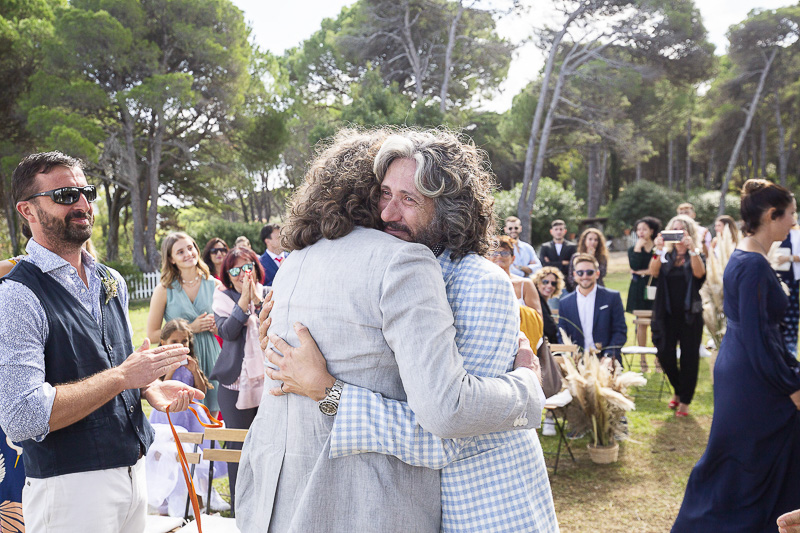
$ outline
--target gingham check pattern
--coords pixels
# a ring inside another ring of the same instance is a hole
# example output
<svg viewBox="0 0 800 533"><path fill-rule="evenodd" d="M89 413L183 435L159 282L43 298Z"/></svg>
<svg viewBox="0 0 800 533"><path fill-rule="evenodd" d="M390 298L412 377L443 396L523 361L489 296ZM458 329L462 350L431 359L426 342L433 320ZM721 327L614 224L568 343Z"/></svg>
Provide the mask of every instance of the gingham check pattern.
<svg viewBox="0 0 800 533"><path fill-rule="evenodd" d="M540 444L534 430L520 430L460 439L441 439L423 430L406 403L385 398L368 390L346 384L331 435L330 458L369 452L393 455L411 465L441 469L442 513L442 531L463 532L554 532L558 529L548 477ZM464 360L464 368L472 375L494 377L511 369L518 345L519 317L518 304L507 276L484 258L471 254L458 261L452 261L448 250L439 256L449 301L454 313L457 345Z"/></svg>

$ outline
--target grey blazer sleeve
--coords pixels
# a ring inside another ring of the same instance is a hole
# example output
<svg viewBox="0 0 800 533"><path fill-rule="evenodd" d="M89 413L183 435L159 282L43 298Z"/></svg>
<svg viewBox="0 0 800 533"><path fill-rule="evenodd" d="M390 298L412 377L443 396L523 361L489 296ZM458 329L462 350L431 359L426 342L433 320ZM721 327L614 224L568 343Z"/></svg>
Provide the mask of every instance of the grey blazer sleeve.
<svg viewBox="0 0 800 533"><path fill-rule="evenodd" d="M532 370L521 368L497 378L482 378L468 375L463 367L463 360L456 347L452 311L446 299L432 296L445 293L440 266L431 256L419 254L412 248L404 247L394 253L382 280L380 308L383 316L382 330L387 343L394 353L409 405L423 428L440 437L455 438L536 426L541 409L538 380Z"/></svg>

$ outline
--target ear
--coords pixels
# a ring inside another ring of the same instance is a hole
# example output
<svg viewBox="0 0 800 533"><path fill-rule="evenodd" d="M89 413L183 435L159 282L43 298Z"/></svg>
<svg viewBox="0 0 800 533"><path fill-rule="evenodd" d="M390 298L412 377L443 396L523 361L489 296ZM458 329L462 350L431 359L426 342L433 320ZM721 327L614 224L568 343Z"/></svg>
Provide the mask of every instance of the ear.
<svg viewBox="0 0 800 533"><path fill-rule="evenodd" d="M28 222L29 226L33 222L38 222L38 219L35 208L34 210L31 201L21 201L16 204L16 209L19 214Z"/></svg>
<svg viewBox="0 0 800 533"><path fill-rule="evenodd" d="M777 214L777 210L775 207L771 207L766 211L765 212L765 216L768 216L767 220L776 220L778 216Z"/></svg>

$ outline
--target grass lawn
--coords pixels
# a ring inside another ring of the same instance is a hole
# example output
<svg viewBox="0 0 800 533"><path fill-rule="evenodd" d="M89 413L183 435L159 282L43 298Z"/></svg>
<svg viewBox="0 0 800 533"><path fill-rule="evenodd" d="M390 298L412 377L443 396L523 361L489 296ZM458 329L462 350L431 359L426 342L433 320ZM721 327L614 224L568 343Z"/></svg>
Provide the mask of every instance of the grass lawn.
<svg viewBox="0 0 800 533"><path fill-rule="evenodd" d="M595 465L590 461L586 448L588 437L570 441L577 463L572 463L566 451L562 450L557 476L549 472L557 512L562 532L668 532L680 507L685 486L692 468L703 452L707 442L713 408L713 398L707 359L701 359L697 392L691 407L691 416L686 419L675 419L666 404L672 393L667 382L661 400L657 398L663 374L655 373L648 374L648 384L638 392L635 411L629 413L630 438L620 444L619 462L609 465ZM621 291L624 304L627 295L629 278L626 255L615 253L610 266L605 286ZM134 343L138 346L144 338L148 307L146 303L131 305L130 315L134 330ZM540 437L545 452L556 452L557 437ZM632 315L626 315L628 326L628 344L635 344ZM215 481L214 485L225 498L228 494L227 479ZM548 456L548 464L552 465L554 457ZM651 356L650 367L655 366Z"/></svg>

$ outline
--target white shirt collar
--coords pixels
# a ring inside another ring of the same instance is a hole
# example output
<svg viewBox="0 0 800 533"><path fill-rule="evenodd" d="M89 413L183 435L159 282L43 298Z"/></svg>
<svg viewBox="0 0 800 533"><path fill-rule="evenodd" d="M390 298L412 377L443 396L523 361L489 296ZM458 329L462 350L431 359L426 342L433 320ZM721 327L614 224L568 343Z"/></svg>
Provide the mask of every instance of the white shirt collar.
<svg viewBox="0 0 800 533"><path fill-rule="evenodd" d="M283 251L279 254L273 254L268 248L266 251L273 260L274 260L279 257L282 258L286 257L285 256L285 251Z"/></svg>

